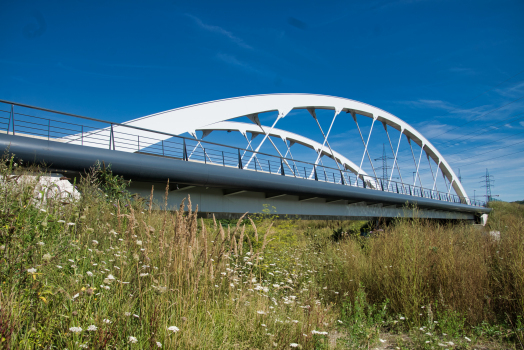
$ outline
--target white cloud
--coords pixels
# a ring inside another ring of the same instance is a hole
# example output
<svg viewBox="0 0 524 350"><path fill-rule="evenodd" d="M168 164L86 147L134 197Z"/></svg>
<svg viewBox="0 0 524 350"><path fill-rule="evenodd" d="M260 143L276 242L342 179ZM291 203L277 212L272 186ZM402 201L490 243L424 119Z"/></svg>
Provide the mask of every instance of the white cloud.
<svg viewBox="0 0 524 350"><path fill-rule="evenodd" d="M218 34L227 38L234 43L241 47L246 49L253 50L253 47L247 44L240 38L234 35L234 34L219 26L210 25L205 23L197 17L190 14L186 14L186 16L194 20L194 21L200 28L210 32Z"/></svg>

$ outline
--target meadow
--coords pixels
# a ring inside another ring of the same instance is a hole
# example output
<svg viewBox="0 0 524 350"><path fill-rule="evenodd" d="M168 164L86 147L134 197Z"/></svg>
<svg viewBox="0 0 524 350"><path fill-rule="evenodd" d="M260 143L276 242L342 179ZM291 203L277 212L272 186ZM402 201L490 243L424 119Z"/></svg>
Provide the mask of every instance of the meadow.
<svg viewBox="0 0 524 350"><path fill-rule="evenodd" d="M370 226L365 222L305 221L278 217L268 212L248 215L233 221L198 218L198 208L192 208L190 197L176 208L128 193L124 180L97 166L74 182L81 195L78 199L47 195L37 187L38 176L45 175L42 169L22 166L6 154L0 163L0 347L8 349L324 349L523 349L524 335L524 205L497 202L490 204L494 209L484 230L465 223L440 223L420 219L398 220L366 236L360 234ZM499 231L501 236L488 235L488 231ZM37 175L33 180L24 174Z"/></svg>

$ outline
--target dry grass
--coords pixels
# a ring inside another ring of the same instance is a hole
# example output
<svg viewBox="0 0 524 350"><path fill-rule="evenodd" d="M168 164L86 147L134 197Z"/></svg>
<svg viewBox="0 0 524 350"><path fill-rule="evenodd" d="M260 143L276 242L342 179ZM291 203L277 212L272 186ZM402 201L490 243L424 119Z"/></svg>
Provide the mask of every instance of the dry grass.
<svg viewBox="0 0 524 350"><path fill-rule="evenodd" d="M7 348L138 348L229 349L284 349L295 343L304 349L353 348L373 346L385 331L392 340L397 333L410 340L399 348L429 349L446 340L449 348L468 348L488 339L515 348L522 340L524 305L524 210L522 206L494 202L488 230L501 231L500 241L470 225L444 225L422 220L401 220L369 238L354 235L336 242L331 238L335 229L358 231L362 223L308 222L273 219L267 216L245 218L228 226L213 220L197 220L197 209L182 203L177 211L168 211L165 203L153 204L147 199L131 199L115 179L92 172L76 185L82 194L81 200L49 198L44 201L35 199L36 180L22 181L11 175L23 173L9 161L1 163L0 244L0 346Z"/></svg>

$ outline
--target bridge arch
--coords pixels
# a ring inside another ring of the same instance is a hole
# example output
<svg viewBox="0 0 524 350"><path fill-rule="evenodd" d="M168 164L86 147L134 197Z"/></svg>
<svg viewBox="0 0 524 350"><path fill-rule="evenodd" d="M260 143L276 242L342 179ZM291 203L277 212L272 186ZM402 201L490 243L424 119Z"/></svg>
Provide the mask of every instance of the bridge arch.
<svg viewBox="0 0 524 350"><path fill-rule="evenodd" d="M374 106L361 102L345 98L312 94L267 94L230 98L221 100L206 102L178 108L138 118L124 123L133 126L159 131L168 131L174 134L182 134L186 132L195 135L195 130L212 129L214 124L245 116L253 120L261 113L278 111L277 120L270 130L270 133L279 119L283 118L293 109L306 109L316 118L315 111L321 109L335 111L335 116L343 112L350 113L356 122L358 114L372 119L373 123L381 122L386 130L389 127L397 130L421 148L421 156L423 150L437 165L437 174L439 170L461 198L468 199L466 192L458 178L448 163L435 146L413 127L404 121L388 112Z"/></svg>

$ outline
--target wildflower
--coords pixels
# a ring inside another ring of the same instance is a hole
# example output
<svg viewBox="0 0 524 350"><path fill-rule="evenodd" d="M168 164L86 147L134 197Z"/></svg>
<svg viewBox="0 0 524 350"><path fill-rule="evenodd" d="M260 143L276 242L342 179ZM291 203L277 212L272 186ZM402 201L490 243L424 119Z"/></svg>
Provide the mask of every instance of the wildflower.
<svg viewBox="0 0 524 350"><path fill-rule="evenodd" d="M125 312L124 315L127 316L131 316L131 313L129 312Z"/></svg>
<svg viewBox="0 0 524 350"><path fill-rule="evenodd" d="M179 331L179 328L175 326L171 326L166 329L169 331L173 331L171 332L175 333Z"/></svg>
<svg viewBox="0 0 524 350"><path fill-rule="evenodd" d="M86 274L90 277L94 276L92 275L94 274L90 271L87 271Z"/></svg>
<svg viewBox="0 0 524 350"><path fill-rule="evenodd" d="M156 342L156 344L158 348L162 348L162 344L160 342Z"/></svg>
<svg viewBox="0 0 524 350"><path fill-rule="evenodd" d="M106 278L106 279L111 280L115 280L115 277L111 274L109 274Z"/></svg>
<svg viewBox="0 0 524 350"><path fill-rule="evenodd" d="M138 276L143 277L147 276L150 274L148 273L142 273Z"/></svg>
<svg viewBox="0 0 524 350"><path fill-rule="evenodd" d="M57 265L58 270L59 269L62 269L63 267L59 265Z"/></svg>
<svg viewBox="0 0 524 350"><path fill-rule="evenodd" d="M261 324L262 327L267 327L266 324Z"/></svg>
<svg viewBox="0 0 524 350"><path fill-rule="evenodd" d="M48 261L49 260L53 257L48 253L47 253L43 255L43 259Z"/></svg>
<svg viewBox="0 0 524 350"><path fill-rule="evenodd" d="M65 223L65 221L63 220L59 220L56 222L61 223Z"/></svg>
<svg viewBox="0 0 524 350"><path fill-rule="evenodd" d="M132 315L136 318L139 318L139 315L135 314Z"/></svg>
<svg viewBox="0 0 524 350"><path fill-rule="evenodd" d="M75 294L72 298L73 300L77 298L78 296L79 298L79 293Z"/></svg>
<svg viewBox="0 0 524 350"><path fill-rule="evenodd" d="M134 255L133 253L133 257L135 260L139 260L139 255L135 253Z"/></svg>
<svg viewBox="0 0 524 350"><path fill-rule="evenodd" d="M103 319L105 320L101 321L107 324L111 324L113 322L108 319Z"/></svg>
<svg viewBox="0 0 524 350"><path fill-rule="evenodd" d="M69 330L74 333L78 333L82 332L82 328L80 327L70 327Z"/></svg>
<svg viewBox="0 0 524 350"><path fill-rule="evenodd" d="M35 274L37 271L35 268L31 268L26 271L31 274Z"/></svg>
<svg viewBox="0 0 524 350"><path fill-rule="evenodd" d="M217 288L220 286L216 285L214 286Z"/></svg>
<svg viewBox="0 0 524 350"><path fill-rule="evenodd" d="M88 326L87 330L90 331L96 331L97 329L98 328L94 325L89 325L91 326Z"/></svg>
<svg viewBox="0 0 524 350"><path fill-rule="evenodd" d="M257 281L256 278L252 278L251 282L254 283L258 282Z"/></svg>
<svg viewBox="0 0 524 350"><path fill-rule="evenodd" d="M141 240L137 240L136 243L137 245L142 246L142 241Z"/></svg>
<svg viewBox="0 0 524 350"><path fill-rule="evenodd" d="M234 284L232 283L230 283L230 287L234 287Z"/></svg>
<svg viewBox="0 0 524 350"><path fill-rule="evenodd" d="M343 321L339 320L337 320L338 323L343 324Z"/></svg>
<svg viewBox="0 0 524 350"><path fill-rule="evenodd" d="M466 341L471 342L471 339L467 337L464 337Z"/></svg>
<svg viewBox="0 0 524 350"><path fill-rule="evenodd" d="M71 268L76 269L77 267L77 266L73 264L72 266L71 264Z"/></svg>
<svg viewBox="0 0 524 350"><path fill-rule="evenodd" d="M277 284L273 284L274 289L275 288L279 288L279 285Z"/></svg>
<svg viewBox="0 0 524 350"><path fill-rule="evenodd" d="M128 338L128 342L133 344L138 342L138 339L136 337L130 336Z"/></svg>
<svg viewBox="0 0 524 350"><path fill-rule="evenodd" d="M97 245L99 242L96 240L92 240L92 244L95 245Z"/></svg>
<svg viewBox="0 0 524 350"><path fill-rule="evenodd" d="M70 259L68 259L69 262L74 263L74 260Z"/></svg>
<svg viewBox="0 0 524 350"><path fill-rule="evenodd" d="M326 335L329 333L327 332L313 330L312 333L313 334Z"/></svg>
<svg viewBox="0 0 524 350"><path fill-rule="evenodd" d="M77 224L70 222L66 224L69 226L74 226Z"/></svg>
<svg viewBox="0 0 524 350"><path fill-rule="evenodd" d="M37 244L41 246L44 246L46 244L43 242L38 242Z"/></svg>
<svg viewBox="0 0 524 350"><path fill-rule="evenodd" d="M263 292L268 293L269 292L269 288L267 287L263 287Z"/></svg>
<svg viewBox="0 0 524 350"><path fill-rule="evenodd" d="M0 248L0 250L3 250L1 251L5 250L5 245L1 245Z"/></svg>
<svg viewBox="0 0 524 350"><path fill-rule="evenodd" d="M387 341L379 338L379 340L381 343L385 343Z"/></svg>
<svg viewBox="0 0 524 350"><path fill-rule="evenodd" d="M454 346L454 343L451 341L450 341L447 343L451 346Z"/></svg>
<svg viewBox="0 0 524 350"><path fill-rule="evenodd" d="M405 317L401 317L403 316L399 317L400 320L405 320Z"/></svg>
<svg viewBox="0 0 524 350"><path fill-rule="evenodd" d="M299 346L299 344L295 343L291 343L290 346L291 347L295 348Z"/></svg>
<svg viewBox="0 0 524 350"><path fill-rule="evenodd" d="M267 314L263 311L260 310L256 312L259 314L262 315Z"/></svg>

